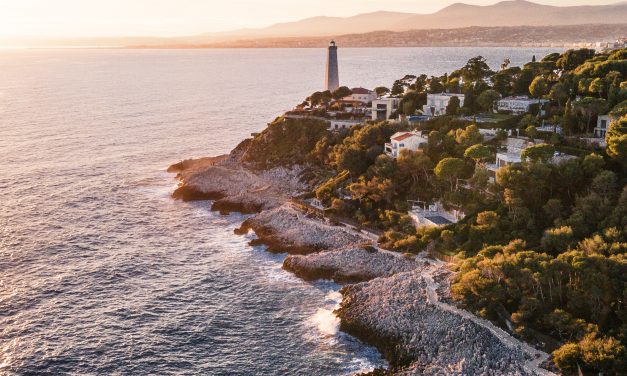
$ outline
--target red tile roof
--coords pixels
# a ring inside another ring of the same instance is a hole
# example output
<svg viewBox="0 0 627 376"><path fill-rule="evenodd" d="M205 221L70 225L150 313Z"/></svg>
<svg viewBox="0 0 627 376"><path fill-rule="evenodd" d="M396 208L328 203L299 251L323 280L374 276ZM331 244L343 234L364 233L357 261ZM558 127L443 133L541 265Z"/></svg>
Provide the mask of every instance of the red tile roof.
<svg viewBox="0 0 627 376"><path fill-rule="evenodd" d="M414 136L414 134L410 132L408 132L393 138L393 140L398 141L402 141L410 137Z"/></svg>
<svg viewBox="0 0 627 376"><path fill-rule="evenodd" d="M352 94L369 94L371 91L367 89L360 87L358 88L353 88L352 90Z"/></svg>

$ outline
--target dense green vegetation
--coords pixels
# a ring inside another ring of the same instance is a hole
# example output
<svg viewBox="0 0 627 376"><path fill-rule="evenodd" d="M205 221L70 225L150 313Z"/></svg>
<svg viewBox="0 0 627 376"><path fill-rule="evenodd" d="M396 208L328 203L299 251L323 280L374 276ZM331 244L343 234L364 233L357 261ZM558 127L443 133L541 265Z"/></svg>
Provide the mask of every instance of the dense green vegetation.
<svg viewBox="0 0 627 376"><path fill-rule="evenodd" d="M470 59L464 67L439 77L409 74L393 83L390 90L380 86L376 91L401 97L400 111L409 115L426 103L426 94L444 91L465 94L464 104L451 100L446 115L413 126L402 122L383 122L356 126L344 132L326 132L324 125L312 120L278 120L251 142L245 158L265 166L296 163L309 165L320 183L314 194L336 214L384 232L380 240L383 247L404 252L419 252L428 245L437 252L457 256L457 275L452 287L453 297L476 313L510 328L520 336L553 352L555 364L567 375L580 369L615 374L626 371L627 304L627 49L604 53L583 49L552 54L519 67L511 67L506 59L497 73L491 70L482 57ZM407 214L411 202L442 203L446 208L462 210L466 218L444 228L417 228ZM523 151L524 162L500 168L491 182L486 163L493 162L498 146L510 129L531 140L546 140ZM413 128L428 136L428 146L416 152L405 151L396 159L383 154L383 146L395 132ZM527 95L550 100L546 106L533 108L525 117L492 113L495 100L507 95ZM607 148L597 148L581 140L594 129L598 115L610 113L612 119L606 138ZM457 115L480 116L495 120L486 127L503 128L494 140L485 141L477 125ZM316 93L309 99L313 104L330 102L334 93ZM563 134L537 131L542 123L562 126ZM558 163L551 162L555 150L578 156Z"/></svg>

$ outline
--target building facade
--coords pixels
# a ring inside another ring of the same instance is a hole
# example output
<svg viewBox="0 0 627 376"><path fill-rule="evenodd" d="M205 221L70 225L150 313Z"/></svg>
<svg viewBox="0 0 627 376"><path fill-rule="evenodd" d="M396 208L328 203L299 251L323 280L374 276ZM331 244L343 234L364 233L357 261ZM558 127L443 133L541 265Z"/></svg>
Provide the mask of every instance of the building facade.
<svg viewBox="0 0 627 376"><path fill-rule="evenodd" d="M441 94L427 94L427 104L423 106L423 114L430 116L440 116L446 114L446 109L452 97L457 97L460 102L460 107L462 107L464 103L464 94L439 93Z"/></svg>
<svg viewBox="0 0 627 376"><path fill-rule="evenodd" d="M496 111L510 112L517 115L528 113L530 111L530 107L535 104L539 104L541 106L549 102L549 101L544 99L540 99L530 98L526 96L518 96L514 97L507 97L500 100L497 102Z"/></svg>
<svg viewBox="0 0 627 376"><path fill-rule="evenodd" d="M407 150L416 151L426 147L428 143L428 139L424 137L419 133L415 131L410 132L398 132L394 134L391 138L390 143L385 143L385 153L394 158L397 158L402 150Z"/></svg>
<svg viewBox="0 0 627 376"><path fill-rule="evenodd" d="M400 98L380 98L372 101L372 112L371 116L373 121L380 121L389 120L392 116L399 108Z"/></svg>
<svg viewBox="0 0 627 376"><path fill-rule="evenodd" d="M612 119L609 115L599 115L597 120L597 124L595 128L594 129L594 137L597 138L605 138L606 133L609 127L610 123Z"/></svg>
<svg viewBox="0 0 627 376"><path fill-rule="evenodd" d="M343 98L344 101L357 102L364 104L370 103L378 97L374 91L367 89L359 87L359 88L352 88L352 94L348 96Z"/></svg>

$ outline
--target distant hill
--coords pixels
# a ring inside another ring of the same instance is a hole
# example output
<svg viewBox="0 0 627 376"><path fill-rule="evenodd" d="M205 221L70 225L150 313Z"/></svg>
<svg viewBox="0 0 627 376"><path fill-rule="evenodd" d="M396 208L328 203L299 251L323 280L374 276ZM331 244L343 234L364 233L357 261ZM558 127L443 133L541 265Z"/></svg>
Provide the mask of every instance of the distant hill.
<svg viewBox="0 0 627 376"><path fill-rule="evenodd" d="M459 3L451 5L433 14L418 14L380 11L348 17L315 17L293 22L281 23L258 29L245 29L223 32L208 33L186 37L168 38L135 37L123 38L91 38L56 40L23 40L21 45L111 46L185 46L192 47L221 45L268 45L271 39L273 45L280 45L290 38L300 38L300 46L312 46L314 40L324 37L325 40L342 36L375 33L380 42L373 43L380 46L387 39L386 45L398 45L389 37L398 33L420 30L425 37L436 38L431 43L427 40L419 42L425 44L442 44L443 40L437 38L437 33L425 33L430 30L463 30L473 27L485 28L530 26L541 27L549 27L583 25L611 25L612 33L605 33L614 37L623 37L627 35L624 25L627 24L627 2L610 5L578 6L569 6L565 7L542 5L523 0L501 1L490 6L478 6ZM556 37L549 33L544 35L536 35L536 41L546 44L554 40L566 40L570 43L581 39L581 32L574 27L572 36L564 35ZM480 44L497 43L498 35L485 35ZM361 40L357 44L374 45L365 42L367 37L359 36L350 40ZM468 31L460 31L463 35L462 40L476 40L475 37L468 39ZM404 34L403 41L416 45L415 39L407 41L408 36ZM299 40L293 40L288 45L298 44ZM603 34L597 27L595 36ZM456 36L453 31L445 33L449 36ZM619 34L615 34L617 25ZM371 41L376 35L370 35ZM5 45L0 39L0 45Z"/></svg>
<svg viewBox="0 0 627 376"><path fill-rule="evenodd" d="M285 37L333 36L338 35L364 33L376 31L396 31L464 28L473 26L484 27L511 26L550 26L592 24L619 24L627 22L627 2L610 5L580 6L551 6L538 4L523 0L501 1L490 6L479 6L460 3L454 4L432 14L420 14L385 12L362 14L351 17L316 17L294 22L276 24L266 28L241 30L230 32L205 34L187 40L191 42L214 42L232 40Z"/></svg>
<svg viewBox="0 0 627 376"><path fill-rule="evenodd" d="M625 23L627 19L627 2L610 5L582 6L571 6L563 7L543 5L521 0L505 1L489 6L478 6L458 3L445 8L433 14L425 15L416 15L396 24L394 30L426 29L443 28L458 28L474 26L550 26L588 24L610 24Z"/></svg>
<svg viewBox="0 0 627 376"><path fill-rule="evenodd" d="M490 46L515 47L564 46L568 47L600 41L612 41L627 34L627 23L622 24L600 25L529 26L493 27L472 27L452 29L441 29L411 30L399 32L387 31L340 35L333 36L340 47L384 47L469 46L481 47ZM245 39L234 41L226 41L209 43L189 44L184 43L176 45L169 44L158 46L166 48L319 48L327 46L329 37L321 36L314 37L300 37Z"/></svg>

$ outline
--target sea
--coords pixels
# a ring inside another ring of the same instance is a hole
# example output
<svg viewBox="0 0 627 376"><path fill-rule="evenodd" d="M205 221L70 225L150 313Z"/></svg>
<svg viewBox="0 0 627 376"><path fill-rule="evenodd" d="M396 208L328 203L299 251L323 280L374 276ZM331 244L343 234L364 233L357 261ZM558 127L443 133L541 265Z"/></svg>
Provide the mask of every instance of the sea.
<svg viewBox="0 0 627 376"><path fill-rule="evenodd" d="M0 49L0 375L348 375L387 365L375 349L340 331L333 311L341 300L340 286L329 281L304 282L281 268L285 254L271 254L262 247L247 244L255 235L239 236L232 232L246 218L241 214L222 215L210 211L210 202L183 203L169 198L178 183L165 168L182 159L223 154L323 86L326 54L325 49L225 49L203 50L57 49ZM496 69L506 57L516 66L557 50L542 48L379 48L347 49L339 48L340 83L352 87L388 86L406 74L439 75L463 66L469 58L482 55Z"/></svg>

